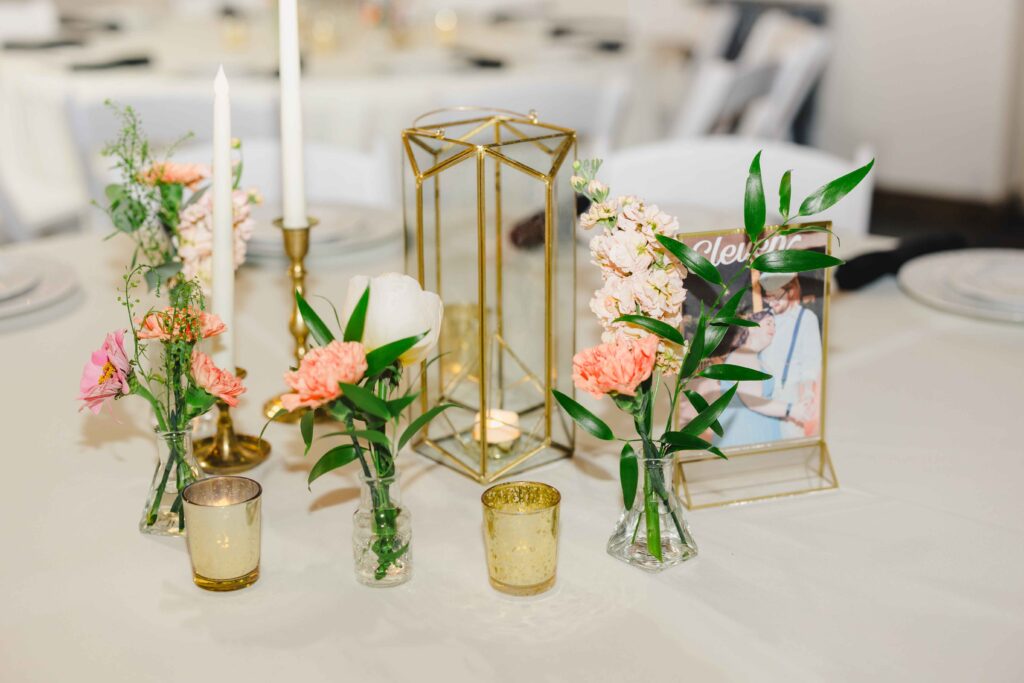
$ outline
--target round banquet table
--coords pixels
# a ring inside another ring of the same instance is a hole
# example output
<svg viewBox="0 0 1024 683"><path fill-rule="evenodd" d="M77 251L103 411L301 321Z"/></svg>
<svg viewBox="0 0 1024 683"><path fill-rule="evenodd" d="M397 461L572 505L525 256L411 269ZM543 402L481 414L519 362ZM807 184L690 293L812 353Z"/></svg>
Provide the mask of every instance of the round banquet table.
<svg viewBox="0 0 1024 683"><path fill-rule="evenodd" d="M125 323L115 298L124 246L82 234L3 249L4 256L59 258L83 281L80 297L37 324L0 333L0 357L6 386L0 572L0 681L187 681L192 680L413 681L1021 680L1024 675L1024 544L1024 455L1017 432L1022 406L1024 328L970 320L926 308L903 295L892 278L833 300L827 439L841 484L840 490L687 514L701 553L695 561L653 576L610 558L603 550L620 508L616 458L592 439L580 438L576 456L529 472L528 477L555 485L563 494L558 582L551 592L524 600L499 594L488 585L481 532L480 485L411 452L400 458L405 499L413 515L415 574L411 583L387 591L364 588L354 581L350 548L351 518L358 492L352 468L327 475L307 491L305 479L315 457L304 458L297 427L271 424L272 456L250 474L264 485L262 576L252 588L229 594L206 593L193 585L184 541L140 535L136 526L153 466L154 441L140 400L121 401L98 417L75 411L80 368L106 332ZM261 402L281 387L281 373L289 366L288 296L283 268L239 271L236 361L249 370L248 391L235 415L248 432L259 431ZM339 301L350 274L401 268L400 249L390 247L315 266L310 289ZM586 309L580 309L580 329L596 326Z"/></svg>

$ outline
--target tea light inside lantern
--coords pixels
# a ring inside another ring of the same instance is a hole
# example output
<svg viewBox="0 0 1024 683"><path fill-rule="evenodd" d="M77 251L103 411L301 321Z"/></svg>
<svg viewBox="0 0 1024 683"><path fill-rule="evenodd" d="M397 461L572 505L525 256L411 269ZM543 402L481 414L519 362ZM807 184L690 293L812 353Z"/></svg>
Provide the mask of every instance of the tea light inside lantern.
<svg viewBox="0 0 1024 683"><path fill-rule="evenodd" d="M503 447L508 447L522 436L519 426L519 415L513 411L501 409L488 409L486 423L486 438L488 445ZM475 415L473 430L473 438L478 442L481 438L481 412Z"/></svg>

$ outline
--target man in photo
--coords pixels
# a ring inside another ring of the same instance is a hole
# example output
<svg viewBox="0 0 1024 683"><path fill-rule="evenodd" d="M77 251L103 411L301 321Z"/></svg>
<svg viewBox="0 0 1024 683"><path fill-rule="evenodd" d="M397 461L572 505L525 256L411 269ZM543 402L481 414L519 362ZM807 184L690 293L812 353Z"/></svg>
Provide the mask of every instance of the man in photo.
<svg viewBox="0 0 1024 683"><path fill-rule="evenodd" d="M822 368L822 344L819 319L815 312L803 305L800 280L795 273L761 273L759 283L763 304L774 313L774 335L769 344L757 354L765 371L773 375L770 398L785 404L786 408L780 427L783 440L817 435L819 429L820 391Z"/></svg>

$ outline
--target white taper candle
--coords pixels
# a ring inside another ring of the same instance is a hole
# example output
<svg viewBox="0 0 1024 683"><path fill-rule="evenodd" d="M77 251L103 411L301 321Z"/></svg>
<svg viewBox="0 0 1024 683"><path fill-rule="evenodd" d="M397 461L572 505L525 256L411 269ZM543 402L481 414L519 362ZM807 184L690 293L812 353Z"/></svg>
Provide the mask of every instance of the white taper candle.
<svg viewBox="0 0 1024 683"><path fill-rule="evenodd" d="M217 366L234 374L234 279L235 275L234 260L233 208L232 199L233 173L231 157L231 128L229 86L222 66L218 71L214 84L213 164L212 171L213 229L212 310L227 325L227 330L219 339L219 350L214 353L214 360Z"/></svg>
<svg viewBox="0 0 1024 683"><path fill-rule="evenodd" d="M300 56L298 30L297 0L279 0L279 59L282 186L283 224L285 228L307 228L306 202L304 184L302 114L300 83Z"/></svg>

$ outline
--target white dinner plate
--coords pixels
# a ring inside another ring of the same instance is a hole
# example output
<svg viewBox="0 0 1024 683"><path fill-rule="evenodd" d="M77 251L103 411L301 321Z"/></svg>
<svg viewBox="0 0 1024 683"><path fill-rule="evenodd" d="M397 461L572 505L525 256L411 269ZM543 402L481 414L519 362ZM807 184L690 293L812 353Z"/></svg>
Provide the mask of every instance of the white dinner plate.
<svg viewBox="0 0 1024 683"><path fill-rule="evenodd" d="M1024 310L1024 250L982 250L989 253L978 256L975 262L964 267L952 275L951 284L960 294L971 299L998 305L1017 310Z"/></svg>
<svg viewBox="0 0 1024 683"><path fill-rule="evenodd" d="M1013 290L1019 281L1016 275L1005 270L1012 263L1017 268L1024 268L1024 250L1010 249L967 249L934 253L912 260L899 269L898 282L906 293L922 302L943 310L967 316L1007 322L1024 322L1024 309L1005 303L1014 301ZM991 277L978 274L985 268L1000 263L999 272ZM992 288L1007 287L1003 292Z"/></svg>
<svg viewBox="0 0 1024 683"><path fill-rule="evenodd" d="M25 294L40 282L40 274L32 262L16 261L8 256L0 260L0 302Z"/></svg>
<svg viewBox="0 0 1024 683"><path fill-rule="evenodd" d="M77 279L73 270L65 264L47 259L27 259L23 262L32 268L39 276L37 285L23 293L0 302L0 319L8 319L27 314L49 307L65 299L77 289Z"/></svg>

